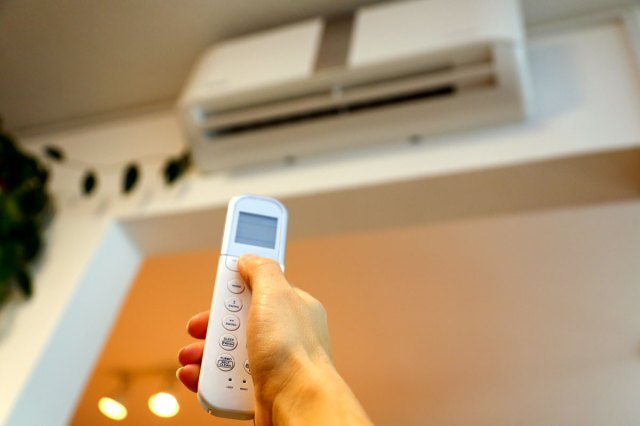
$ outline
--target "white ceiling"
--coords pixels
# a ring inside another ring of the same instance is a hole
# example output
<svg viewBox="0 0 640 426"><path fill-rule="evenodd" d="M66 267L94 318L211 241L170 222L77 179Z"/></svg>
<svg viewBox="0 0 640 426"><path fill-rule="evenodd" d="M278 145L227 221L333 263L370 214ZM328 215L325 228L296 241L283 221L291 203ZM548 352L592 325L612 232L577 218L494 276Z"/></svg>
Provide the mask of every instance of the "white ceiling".
<svg viewBox="0 0 640 426"><path fill-rule="evenodd" d="M0 0L0 114L6 128L16 131L43 130L57 124L64 124L171 105L180 91L194 62L204 49L219 40L318 15L336 14L359 5L374 3L380 0L234 0L192 0L170 1L142 0L131 1L73 0L62 2L45 2L38 0ZM530 24L592 12L633 2L633 0L523 0L526 20Z"/></svg>

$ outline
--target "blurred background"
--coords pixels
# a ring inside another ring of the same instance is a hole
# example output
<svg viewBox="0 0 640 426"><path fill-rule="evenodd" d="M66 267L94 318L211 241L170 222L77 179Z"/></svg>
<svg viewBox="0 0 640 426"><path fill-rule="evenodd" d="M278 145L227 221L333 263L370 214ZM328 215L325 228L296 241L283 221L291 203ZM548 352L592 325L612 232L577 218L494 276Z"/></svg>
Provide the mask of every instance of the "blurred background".
<svg viewBox="0 0 640 426"><path fill-rule="evenodd" d="M189 316L209 308L227 200L240 193L258 193L279 198L289 209L290 222L286 261L288 279L322 301L328 312L336 365L377 425L408 425L636 425L640 416L640 262L640 5L630 0L521 0L303 1L57 2L0 0L0 210L0 425L192 424L219 425L239 423L209 416L175 378L178 349L191 342L184 328ZM151 413L148 398L160 391L173 394L180 410L168 419ZM128 415L120 421L107 418L97 405L107 395L124 403ZM484 21L481 37L463 25ZM434 34L451 41L437 45Z"/></svg>

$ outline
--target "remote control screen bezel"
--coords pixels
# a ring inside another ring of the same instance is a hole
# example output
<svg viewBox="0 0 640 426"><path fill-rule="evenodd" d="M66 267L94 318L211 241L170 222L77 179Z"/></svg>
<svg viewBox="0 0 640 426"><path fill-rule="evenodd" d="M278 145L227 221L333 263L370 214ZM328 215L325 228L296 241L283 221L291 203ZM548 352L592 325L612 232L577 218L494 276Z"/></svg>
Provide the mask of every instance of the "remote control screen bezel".
<svg viewBox="0 0 640 426"><path fill-rule="evenodd" d="M228 227L225 231L222 250L221 254L240 257L242 254L251 253L263 257L273 258L283 265L285 248L287 223L287 212L283 205L272 199L248 195L239 197L233 202L233 208L228 211L228 215L227 222ZM263 216L276 219L277 221L275 237L275 243L273 248L257 245L245 244L236 241L236 235L238 228L240 213L244 213L252 215Z"/></svg>

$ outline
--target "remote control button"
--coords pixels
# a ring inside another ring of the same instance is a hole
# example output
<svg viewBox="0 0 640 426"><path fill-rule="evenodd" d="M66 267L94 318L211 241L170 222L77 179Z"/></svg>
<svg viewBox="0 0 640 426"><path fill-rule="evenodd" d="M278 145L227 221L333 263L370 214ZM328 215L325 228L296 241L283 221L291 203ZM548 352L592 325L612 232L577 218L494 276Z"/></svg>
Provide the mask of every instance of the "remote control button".
<svg viewBox="0 0 640 426"><path fill-rule="evenodd" d="M223 371L229 371L233 369L235 365L235 363L234 359L231 355L227 354L220 354L217 359L216 364L219 369Z"/></svg>
<svg viewBox="0 0 640 426"><path fill-rule="evenodd" d="M244 365L244 369L250 376L251 374L250 365L248 360L245 360Z"/></svg>
<svg viewBox="0 0 640 426"><path fill-rule="evenodd" d="M224 349L229 350L234 350L237 346L237 340L235 336L231 334L225 334L220 337L219 342L220 346Z"/></svg>
<svg viewBox="0 0 640 426"><path fill-rule="evenodd" d="M232 331L234 331L238 329L240 325L240 321L239 318L234 315L226 315L222 320L223 327L227 330Z"/></svg>
<svg viewBox="0 0 640 426"><path fill-rule="evenodd" d="M226 267L230 270L236 272L238 271L237 265L238 259L238 257L236 257L228 256L226 259Z"/></svg>
<svg viewBox="0 0 640 426"><path fill-rule="evenodd" d="M227 286L229 291L233 293L238 294L242 293L245 289L245 285L243 281L240 279L232 279L232 280L228 282Z"/></svg>
<svg viewBox="0 0 640 426"><path fill-rule="evenodd" d="M242 301L237 297L231 297L225 300L225 306L229 311L234 312L240 311L242 308Z"/></svg>

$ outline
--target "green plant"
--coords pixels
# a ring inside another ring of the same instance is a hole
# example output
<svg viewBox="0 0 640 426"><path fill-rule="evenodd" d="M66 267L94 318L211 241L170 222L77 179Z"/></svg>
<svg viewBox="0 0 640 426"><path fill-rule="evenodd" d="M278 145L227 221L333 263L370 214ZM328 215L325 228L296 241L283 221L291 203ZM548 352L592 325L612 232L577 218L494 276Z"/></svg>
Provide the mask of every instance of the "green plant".
<svg viewBox="0 0 640 426"><path fill-rule="evenodd" d="M32 293L32 280L29 267L41 251L44 226L52 211L51 200L46 189L48 172L36 158L20 150L11 135L3 131L0 125L0 305L4 302L14 289L18 289L28 298Z"/></svg>

